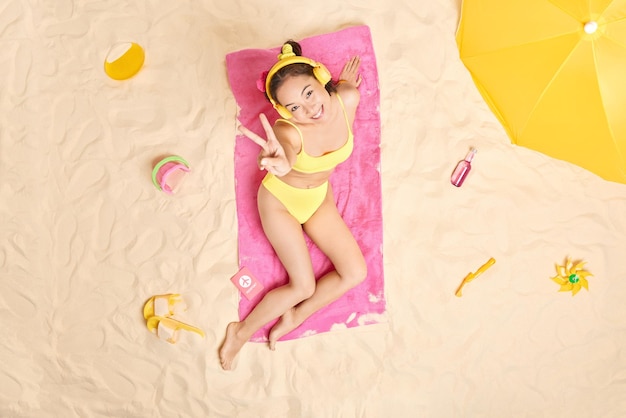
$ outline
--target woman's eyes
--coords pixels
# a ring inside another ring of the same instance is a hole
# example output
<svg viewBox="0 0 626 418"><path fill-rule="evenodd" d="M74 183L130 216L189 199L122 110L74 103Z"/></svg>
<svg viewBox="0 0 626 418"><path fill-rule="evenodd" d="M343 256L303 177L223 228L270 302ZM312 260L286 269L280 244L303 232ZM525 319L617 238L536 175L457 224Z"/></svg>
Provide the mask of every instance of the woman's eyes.
<svg viewBox="0 0 626 418"><path fill-rule="evenodd" d="M313 94L313 90L310 90L305 93L305 97L308 98ZM290 111L293 112L297 110L300 106L295 105L290 108Z"/></svg>

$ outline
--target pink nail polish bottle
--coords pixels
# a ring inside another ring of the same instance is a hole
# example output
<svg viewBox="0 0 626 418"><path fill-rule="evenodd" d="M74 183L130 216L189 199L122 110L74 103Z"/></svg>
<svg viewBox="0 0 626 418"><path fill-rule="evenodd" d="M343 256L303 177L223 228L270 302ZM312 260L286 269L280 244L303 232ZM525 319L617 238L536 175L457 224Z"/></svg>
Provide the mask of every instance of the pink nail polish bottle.
<svg viewBox="0 0 626 418"><path fill-rule="evenodd" d="M451 176L451 182L454 186L459 187L462 185L466 177L471 169L471 163L477 151L475 148L472 148L466 156L464 160L459 161L453 172Z"/></svg>

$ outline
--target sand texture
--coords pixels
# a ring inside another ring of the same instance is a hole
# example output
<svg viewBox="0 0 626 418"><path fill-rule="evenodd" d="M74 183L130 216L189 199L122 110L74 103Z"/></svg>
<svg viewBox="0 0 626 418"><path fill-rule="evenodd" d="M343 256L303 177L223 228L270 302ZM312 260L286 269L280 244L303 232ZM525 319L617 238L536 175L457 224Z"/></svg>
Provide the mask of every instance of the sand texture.
<svg viewBox="0 0 626 418"><path fill-rule="evenodd" d="M0 417L321 417L361 418L414 417L589 417L618 418L626 414L626 185L608 182L581 168L514 145L482 99L458 55L455 39L461 0L320 0L315 2L182 0L4 0L0 6L0 324ZM228 279L239 270L234 170L237 105L227 80L225 55L246 48L271 48L286 41L335 31L355 25L369 25L376 54L380 92L382 200L386 322L281 342L274 353L263 343L250 343L240 352L234 372L221 371L217 354L227 324L237 318L239 292ZM146 329L141 307L151 295L180 292L189 307L176 318L202 328L205 339L185 333L175 345L160 340ZM112 80L103 71L108 48L119 41L134 41L145 47L145 64L137 75L125 81ZM157 190L150 179L152 167L162 156L182 155L192 168L174 197ZM588 262L589 288L572 297L550 279L567 257ZM471 146L479 149L470 174L461 189L450 185L450 173ZM462 279L492 257L496 264L464 288L462 298L453 294Z"/></svg>

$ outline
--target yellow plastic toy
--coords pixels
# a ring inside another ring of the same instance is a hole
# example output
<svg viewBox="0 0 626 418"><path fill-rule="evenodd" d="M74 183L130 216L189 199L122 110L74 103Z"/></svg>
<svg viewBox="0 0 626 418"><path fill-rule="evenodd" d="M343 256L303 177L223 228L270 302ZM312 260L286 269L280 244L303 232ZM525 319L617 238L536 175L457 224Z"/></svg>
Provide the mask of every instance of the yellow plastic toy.
<svg viewBox="0 0 626 418"><path fill-rule="evenodd" d="M475 273L469 273L462 281L455 293L456 297L462 297L462 290L465 285L477 277L484 272L493 265L497 261L493 258L490 258L487 262L480 267Z"/></svg>
<svg viewBox="0 0 626 418"><path fill-rule="evenodd" d="M583 266L587 263L582 261L574 264L569 257L568 257L564 266L556 265L555 264L557 275L551 279L562 287L560 287L559 291L571 291L573 296L579 292L582 287L589 290L587 278L589 276L593 276L590 272L583 270Z"/></svg>
<svg viewBox="0 0 626 418"><path fill-rule="evenodd" d="M145 54L143 48L135 42L125 42L113 45L108 54L105 60L104 69L106 74L113 79L118 80L124 80L129 78L136 74L142 67L145 59Z"/></svg>

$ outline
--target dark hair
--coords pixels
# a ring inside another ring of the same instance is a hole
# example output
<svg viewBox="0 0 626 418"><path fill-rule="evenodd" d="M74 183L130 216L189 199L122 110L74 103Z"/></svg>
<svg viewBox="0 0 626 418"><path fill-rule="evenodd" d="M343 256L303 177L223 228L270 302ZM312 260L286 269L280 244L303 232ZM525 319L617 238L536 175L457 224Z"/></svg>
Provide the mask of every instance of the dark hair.
<svg viewBox="0 0 626 418"><path fill-rule="evenodd" d="M312 65L304 63L295 63L286 66L277 71L271 78L269 86L269 94L278 102L276 98L276 92L280 86L281 86L285 79L291 76L308 75L315 78ZM302 56L302 49L299 43L289 39L285 44L290 44L296 56ZM330 93L336 92L336 86L331 80L324 86L330 95Z"/></svg>

